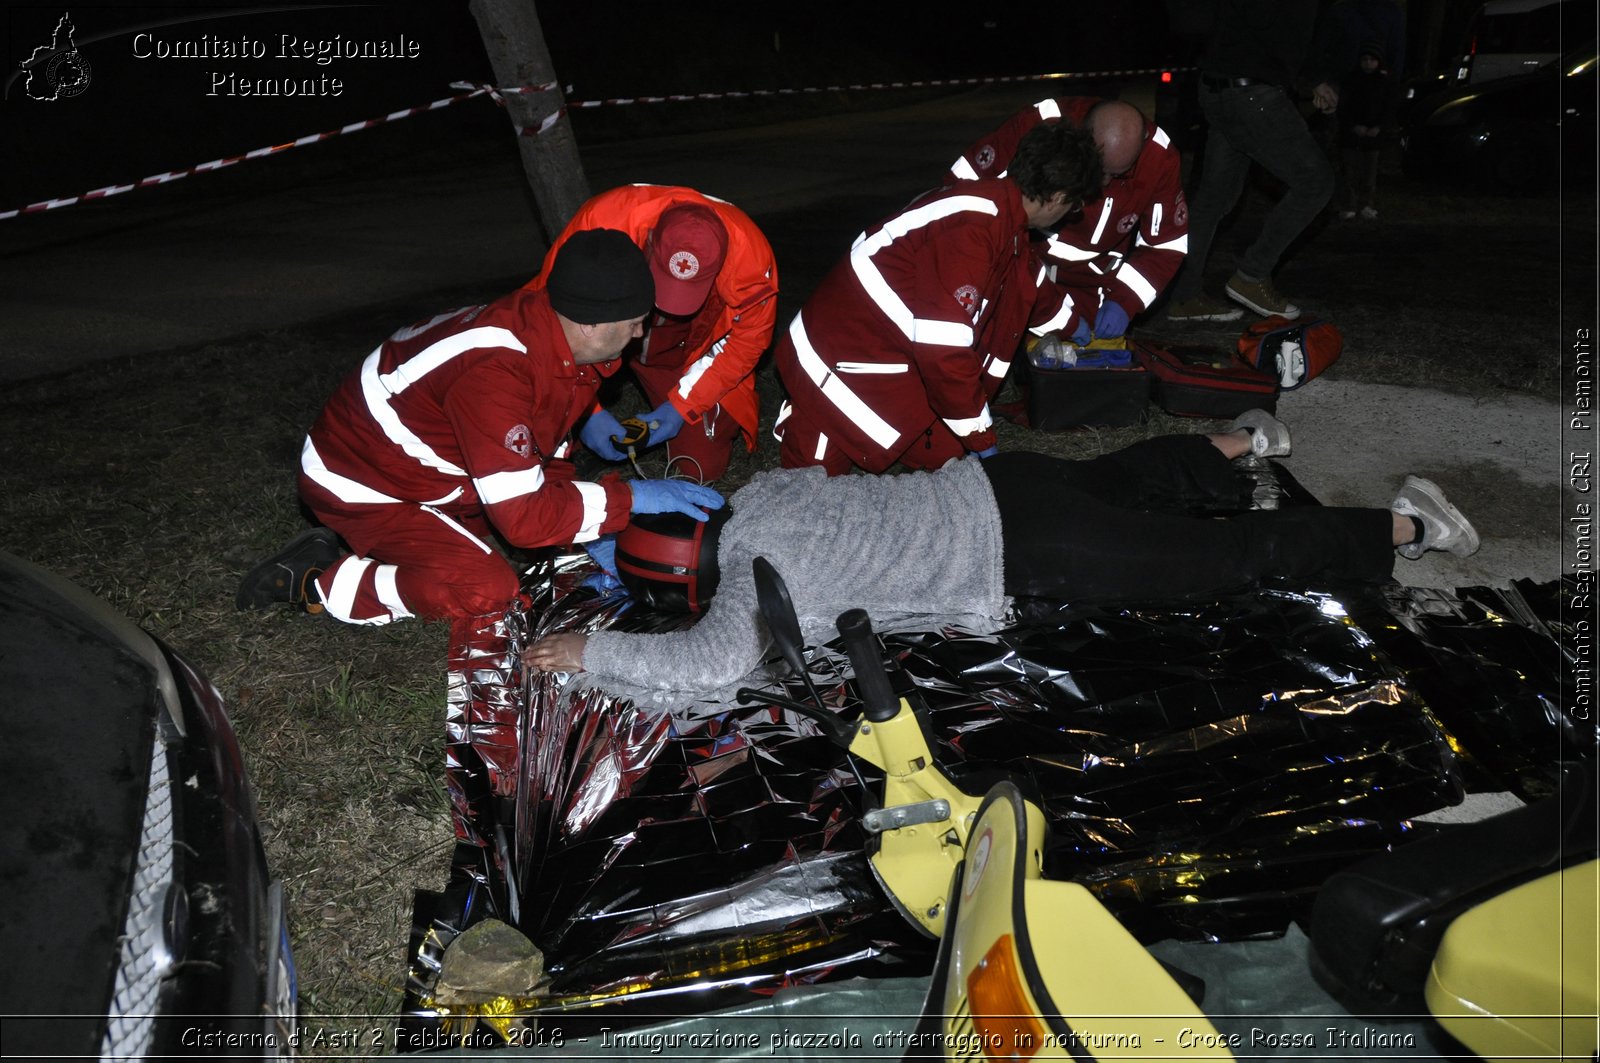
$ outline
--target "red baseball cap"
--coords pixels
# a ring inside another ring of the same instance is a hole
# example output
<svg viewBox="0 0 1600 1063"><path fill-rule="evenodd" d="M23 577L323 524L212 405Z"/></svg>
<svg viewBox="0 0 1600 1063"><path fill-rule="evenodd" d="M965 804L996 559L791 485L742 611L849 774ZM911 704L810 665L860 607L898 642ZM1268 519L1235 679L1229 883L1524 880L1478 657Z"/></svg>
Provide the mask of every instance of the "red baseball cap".
<svg viewBox="0 0 1600 1063"><path fill-rule="evenodd" d="M675 316L690 316L701 308L723 263L727 245L727 231L713 209L697 204L681 204L663 211L653 232L649 265L655 281L655 306L663 312Z"/></svg>

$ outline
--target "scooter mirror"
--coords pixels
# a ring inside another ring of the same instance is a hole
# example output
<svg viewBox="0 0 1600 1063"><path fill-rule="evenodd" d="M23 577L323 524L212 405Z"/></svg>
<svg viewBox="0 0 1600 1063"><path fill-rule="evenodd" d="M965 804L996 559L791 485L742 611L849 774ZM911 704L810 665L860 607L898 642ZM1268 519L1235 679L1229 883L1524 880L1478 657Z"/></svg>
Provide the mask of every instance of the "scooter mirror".
<svg viewBox="0 0 1600 1063"><path fill-rule="evenodd" d="M805 676L807 672L802 652L803 642L798 619L786 584L774 566L764 557L754 557L752 564L760 611L773 637L780 654L797 675Z"/></svg>

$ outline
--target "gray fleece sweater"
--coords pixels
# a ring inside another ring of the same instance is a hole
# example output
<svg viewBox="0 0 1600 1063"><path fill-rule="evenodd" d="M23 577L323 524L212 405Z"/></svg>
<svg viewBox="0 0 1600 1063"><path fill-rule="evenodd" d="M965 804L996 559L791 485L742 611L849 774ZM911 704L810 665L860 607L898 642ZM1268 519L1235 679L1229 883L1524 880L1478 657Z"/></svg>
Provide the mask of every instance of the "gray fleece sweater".
<svg viewBox="0 0 1600 1063"><path fill-rule="evenodd" d="M836 616L853 606L866 609L880 630L911 613L1000 624L1009 604L1003 590L1001 526L990 484L977 459L956 460L937 471L888 476L849 475L829 478L818 468L767 471L758 475L729 499L735 513L722 530L718 553L721 583L705 614L687 630L656 634L601 631L589 636L580 681L622 692L641 690L699 692L720 690L744 678L761 663L772 641L759 612L752 570L752 558L764 555L786 580L808 644L836 637Z"/></svg>

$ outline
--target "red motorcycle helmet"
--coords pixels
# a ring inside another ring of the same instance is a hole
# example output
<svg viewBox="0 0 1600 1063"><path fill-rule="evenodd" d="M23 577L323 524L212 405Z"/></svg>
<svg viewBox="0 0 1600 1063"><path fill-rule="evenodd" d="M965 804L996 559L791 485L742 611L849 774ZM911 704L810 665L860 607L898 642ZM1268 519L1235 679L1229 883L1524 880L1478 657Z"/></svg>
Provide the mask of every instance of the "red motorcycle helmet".
<svg viewBox="0 0 1600 1063"><path fill-rule="evenodd" d="M707 521L698 521L682 513L636 514L618 535L615 562L619 577L634 599L655 610L683 613L701 613L715 592L720 576L716 555L722 527L731 515L731 507L726 505L709 513Z"/></svg>

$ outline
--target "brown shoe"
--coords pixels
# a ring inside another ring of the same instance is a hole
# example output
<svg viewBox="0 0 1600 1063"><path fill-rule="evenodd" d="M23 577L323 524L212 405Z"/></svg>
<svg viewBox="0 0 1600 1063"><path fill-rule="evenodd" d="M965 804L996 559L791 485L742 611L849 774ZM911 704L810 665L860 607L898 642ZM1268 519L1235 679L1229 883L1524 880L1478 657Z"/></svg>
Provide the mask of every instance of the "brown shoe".
<svg viewBox="0 0 1600 1063"><path fill-rule="evenodd" d="M1191 299L1172 304L1167 311L1168 320L1174 322L1228 322L1237 320L1242 317L1242 311L1236 308L1202 294Z"/></svg>
<svg viewBox="0 0 1600 1063"><path fill-rule="evenodd" d="M1234 301L1263 316L1280 316L1291 320L1300 317L1301 309L1276 291L1269 279L1249 281L1236 272L1225 286L1225 292Z"/></svg>

